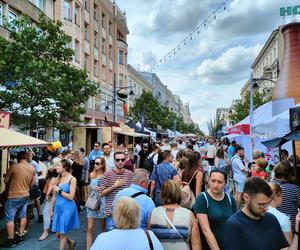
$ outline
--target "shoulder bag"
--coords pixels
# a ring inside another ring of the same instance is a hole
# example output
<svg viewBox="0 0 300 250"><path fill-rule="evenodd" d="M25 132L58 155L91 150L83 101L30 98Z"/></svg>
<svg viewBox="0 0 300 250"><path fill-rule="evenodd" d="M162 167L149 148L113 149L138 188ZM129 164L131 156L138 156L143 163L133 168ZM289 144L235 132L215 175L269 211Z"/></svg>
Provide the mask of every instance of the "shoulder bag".
<svg viewBox="0 0 300 250"><path fill-rule="evenodd" d="M153 243L150 235L148 231L149 230L144 230L145 233L147 238L150 249L150 250L154 250Z"/></svg>
<svg viewBox="0 0 300 250"><path fill-rule="evenodd" d="M182 239L189 249L191 249L189 242L183 237L171 221L168 217L166 212L165 211L163 207L161 207L161 209L167 221L174 230L178 236Z"/></svg>

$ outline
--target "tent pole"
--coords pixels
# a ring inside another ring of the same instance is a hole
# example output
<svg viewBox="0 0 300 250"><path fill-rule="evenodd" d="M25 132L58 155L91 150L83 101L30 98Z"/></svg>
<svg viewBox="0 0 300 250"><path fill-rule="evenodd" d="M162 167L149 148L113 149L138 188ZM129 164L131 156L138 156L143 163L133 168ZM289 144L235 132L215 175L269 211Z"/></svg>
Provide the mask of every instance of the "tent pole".
<svg viewBox="0 0 300 250"><path fill-rule="evenodd" d="M281 144L279 147L279 161L283 160L282 159L281 152Z"/></svg>

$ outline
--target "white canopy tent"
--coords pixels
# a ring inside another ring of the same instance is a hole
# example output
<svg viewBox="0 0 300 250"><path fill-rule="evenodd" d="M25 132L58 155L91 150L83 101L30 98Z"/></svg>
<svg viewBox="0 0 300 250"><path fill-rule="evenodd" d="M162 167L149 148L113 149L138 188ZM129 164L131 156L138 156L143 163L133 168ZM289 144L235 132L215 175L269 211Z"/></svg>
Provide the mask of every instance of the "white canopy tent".
<svg viewBox="0 0 300 250"><path fill-rule="evenodd" d="M287 110L275 116L270 119L266 119L260 123L255 125L254 124L253 130L255 135L257 135L261 136L265 138L272 138L270 139L276 138L280 138L291 132L290 127L290 122L289 109L287 109ZM296 105L296 106L300 106L300 103Z"/></svg>

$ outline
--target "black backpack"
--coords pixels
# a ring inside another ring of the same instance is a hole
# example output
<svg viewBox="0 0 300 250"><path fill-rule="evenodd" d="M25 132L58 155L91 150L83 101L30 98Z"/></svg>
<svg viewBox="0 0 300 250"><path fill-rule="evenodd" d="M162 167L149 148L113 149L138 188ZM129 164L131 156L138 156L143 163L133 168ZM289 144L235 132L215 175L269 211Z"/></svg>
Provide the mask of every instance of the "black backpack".
<svg viewBox="0 0 300 250"><path fill-rule="evenodd" d="M152 172L155 164L154 163L153 161L155 154L154 154L150 157L151 156L147 156L146 160L145 160L142 168L143 168L147 170L148 170L149 174L151 175Z"/></svg>

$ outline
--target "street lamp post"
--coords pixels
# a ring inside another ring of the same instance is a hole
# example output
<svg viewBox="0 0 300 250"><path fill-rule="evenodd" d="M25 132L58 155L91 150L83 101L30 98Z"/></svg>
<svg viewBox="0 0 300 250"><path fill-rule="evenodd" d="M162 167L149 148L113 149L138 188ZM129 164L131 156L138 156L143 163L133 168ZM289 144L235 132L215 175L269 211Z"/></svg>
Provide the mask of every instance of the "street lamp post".
<svg viewBox="0 0 300 250"><path fill-rule="evenodd" d="M252 129L254 121L253 112L253 74L251 71L250 82L250 132L249 130L250 134L250 139L251 141L250 146L251 144L250 148L250 152L253 152L254 144L253 132Z"/></svg>
<svg viewBox="0 0 300 250"><path fill-rule="evenodd" d="M128 96L128 95L133 96L134 94L133 90L130 90L129 94L121 93L119 92L124 89L128 89L133 88L133 86L121 87L117 89L116 84L116 78L114 74L114 78L113 93L113 122L117 122L116 121L117 112L116 114L117 97L118 97L122 99L126 99Z"/></svg>

